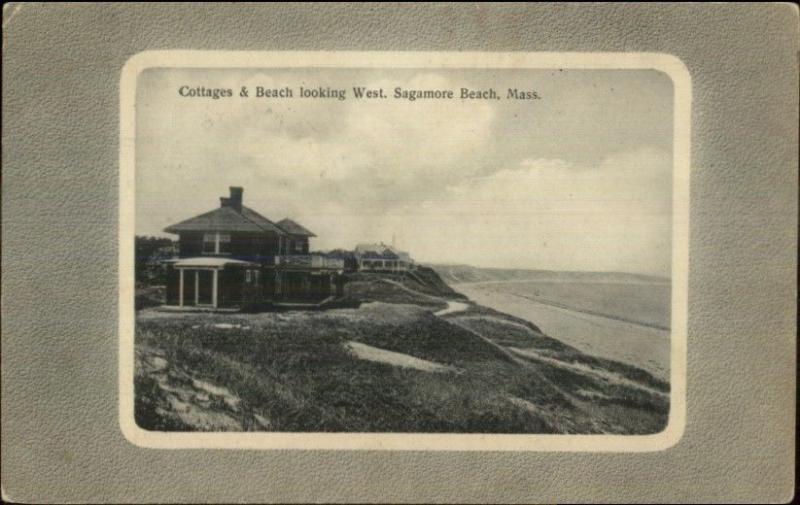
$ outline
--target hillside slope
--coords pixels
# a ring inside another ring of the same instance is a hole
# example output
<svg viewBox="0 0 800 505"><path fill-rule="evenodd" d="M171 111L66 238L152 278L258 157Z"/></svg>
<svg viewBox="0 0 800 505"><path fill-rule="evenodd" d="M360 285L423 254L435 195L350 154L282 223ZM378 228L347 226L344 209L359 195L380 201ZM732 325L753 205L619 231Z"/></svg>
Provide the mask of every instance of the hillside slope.
<svg viewBox="0 0 800 505"><path fill-rule="evenodd" d="M407 303L441 309L447 305L447 300L467 300L464 295L457 292L447 285L433 269L421 266L414 271L395 273L379 273L359 272L347 274L345 289L345 299L365 302L378 301L396 303Z"/></svg>
<svg viewBox="0 0 800 505"><path fill-rule="evenodd" d="M636 367L592 357L543 334L535 325L464 300L437 282L432 271L425 270L418 276L353 275L346 294L367 301L361 307L313 312L296 311L258 314L168 313L147 309L137 313L136 342L136 421L144 429L170 431L280 431L521 433L655 433L664 428L669 410L669 386Z"/></svg>

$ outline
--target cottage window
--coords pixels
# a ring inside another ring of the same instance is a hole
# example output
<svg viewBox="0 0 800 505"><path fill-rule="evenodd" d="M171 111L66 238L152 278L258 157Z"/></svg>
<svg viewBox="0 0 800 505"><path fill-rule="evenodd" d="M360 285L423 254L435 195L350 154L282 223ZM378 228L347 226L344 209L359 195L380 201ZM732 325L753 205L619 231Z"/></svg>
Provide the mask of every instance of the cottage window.
<svg viewBox="0 0 800 505"><path fill-rule="evenodd" d="M218 248L217 253L222 254L229 254L231 249L230 248L231 238L230 234L218 234Z"/></svg>
<svg viewBox="0 0 800 505"><path fill-rule="evenodd" d="M203 254L230 254L230 246L231 238L230 234L218 233L208 233L204 234L203 243Z"/></svg>
<svg viewBox="0 0 800 505"><path fill-rule="evenodd" d="M295 241L294 244L294 249L296 253L302 253L303 251L303 243L300 241Z"/></svg>
<svg viewBox="0 0 800 505"><path fill-rule="evenodd" d="M246 283L251 284L258 285L259 279L259 271L257 270L251 270L249 269L245 271L245 279Z"/></svg>
<svg viewBox="0 0 800 505"><path fill-rule="evenodd" d="M203 252L207 254L212 254L215 252L216 242L216 234L205 234L203 241Z"/></svg>

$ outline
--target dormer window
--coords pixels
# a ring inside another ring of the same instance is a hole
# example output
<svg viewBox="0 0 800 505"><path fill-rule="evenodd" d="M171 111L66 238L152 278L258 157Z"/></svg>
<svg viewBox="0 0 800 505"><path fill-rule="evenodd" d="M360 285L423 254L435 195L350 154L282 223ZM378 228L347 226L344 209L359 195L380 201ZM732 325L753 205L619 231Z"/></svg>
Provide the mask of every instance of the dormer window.
<svg viewBox="0 0 800 505"><path fill-rule="evenodd" d="M204 234L203 245L203 254L230 254L230 245L231 239L230 234L215 232L217 233L208 233Z"/></svg>

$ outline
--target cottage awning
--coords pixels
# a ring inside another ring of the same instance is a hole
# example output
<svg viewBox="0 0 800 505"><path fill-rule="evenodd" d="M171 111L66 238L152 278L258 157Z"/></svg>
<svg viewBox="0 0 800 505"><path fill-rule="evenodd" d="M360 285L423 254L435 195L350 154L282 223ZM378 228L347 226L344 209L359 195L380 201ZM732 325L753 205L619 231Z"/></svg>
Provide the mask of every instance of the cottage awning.
<svg viewBox="0 0 800 505"><path fill-rule="evenodd" d="M212 257L194 257L192 258L184 258L172 261L173 266L177 268L223 268L227 266L254 267L257 267L259 264L250 262L228 258Z"/></svg>

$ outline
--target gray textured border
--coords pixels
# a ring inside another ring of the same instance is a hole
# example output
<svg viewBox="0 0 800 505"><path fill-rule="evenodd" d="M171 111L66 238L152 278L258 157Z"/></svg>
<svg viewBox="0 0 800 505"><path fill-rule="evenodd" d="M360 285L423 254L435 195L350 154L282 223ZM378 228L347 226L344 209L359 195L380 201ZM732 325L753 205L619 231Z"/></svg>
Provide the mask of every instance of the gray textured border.
<svg viewBox="0 0 800 505"><path fill-rule="evenodd" d="M797 208L798 10L790 5L443 5L379 6L133 5L74 5L16 4L4 10L3 121L2 480L5 498L23 502L256 501L528 502L603 501L786 501L793 492ZM119 73L128 56L147 49L578 51L639 51L672 53L685 62L693 78L694 103L692 148L688 414L685 437L671 450L648 454L286 452L141 449L124 440L117 423L117 185Z"/></svg>

